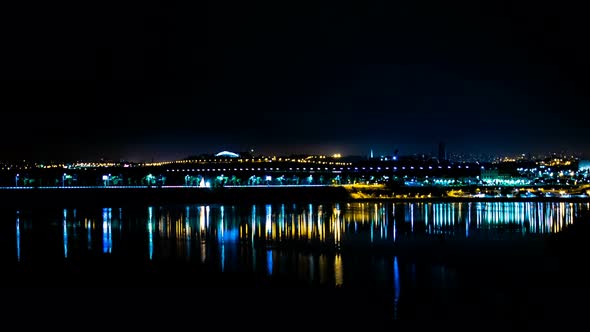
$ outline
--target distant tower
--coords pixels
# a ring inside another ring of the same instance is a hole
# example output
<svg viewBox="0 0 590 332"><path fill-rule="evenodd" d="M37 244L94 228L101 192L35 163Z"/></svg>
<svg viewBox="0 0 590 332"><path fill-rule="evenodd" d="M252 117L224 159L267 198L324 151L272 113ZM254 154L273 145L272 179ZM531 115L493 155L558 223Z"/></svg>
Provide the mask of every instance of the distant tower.
<svg viewBox="0 0 590 332"><path fill-rule="evenodd" d="M438 157L439 161L443 161L447 160L446 149L445 144L444 142L440 142L438 148Z"/></svg>
<svg viewBox="0 0 590 332"><path fill-rule="evenodd" d="M371 148L370 153L370 159L373 159L374 157L373 151Z"/></svg>

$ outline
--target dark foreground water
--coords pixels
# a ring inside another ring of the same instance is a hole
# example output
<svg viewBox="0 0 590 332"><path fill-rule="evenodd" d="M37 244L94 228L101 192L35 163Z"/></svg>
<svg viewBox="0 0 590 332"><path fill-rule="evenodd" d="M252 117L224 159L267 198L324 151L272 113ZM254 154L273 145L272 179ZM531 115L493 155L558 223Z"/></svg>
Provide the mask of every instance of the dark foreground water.
<svg viewBox="0 0 590 332"><path fill-rule="evenodd" d="M220 327L232 325L268 327L307 326L316 322L340 324L377 322L394 325L399 322L436 323L450 322L456 327L475 321L481 328L492 322L508 321L544 324L549 321L568 323L587 317L589 288L585 266L589 264L585 237L576 245L558 238L559 233L572 229L589 210L589 203L544 202L472 202L468 203L368 203L193 205L13 209L2 208L0 217L3 319L23 324L41 321L53 325L97 326L103 324L107 328L216 324Z"/></svg>

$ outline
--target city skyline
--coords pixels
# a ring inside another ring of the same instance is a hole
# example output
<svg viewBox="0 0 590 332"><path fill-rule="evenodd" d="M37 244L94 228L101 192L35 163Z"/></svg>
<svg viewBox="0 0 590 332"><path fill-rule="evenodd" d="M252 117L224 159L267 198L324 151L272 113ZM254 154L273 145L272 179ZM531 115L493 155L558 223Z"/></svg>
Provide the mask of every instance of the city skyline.
<svg viewBox="0 0 590 332"><path fill-rule="evenodd" d="M588 155L580 152L565 149L557 150L522 151L507 152L457 151L449 148L446 142L439 142L430 146L425 146L426 150L401 150L397 148L382 148L378 145L374 145L367 150L341 149L329 149L325 152L320 150L292 150L262 151L254 148L246 149L227 149L220 147L216 150L211 149L200 151L194 151L167 155L157 151L142 152L144 156L151 154L152 158L129 158L99 154L71 158L55 156L44 158L17 158L9 159L0 157L0 162L12 164L27 163L55 163L90 162L136 163L166 162L214 157L221 153L236 154L239 158L282 157L323 156L337 159L341 158L354 160L371 159L395 160L399 158L436 159L441 161L441 153L445 153L442 160L454 162L489 162L505 160L540 160L548 158L562 158L584 160L588 159ZM225 155L221 157L229 158L230 156ZM391 159L394 155L396 159Z"/></svg>
<svg viewBox="0 0 590 332"><path fill-rule="evenodd" d="M254 155L278 156L299 155L323 155L362 156L369 157L372 152L376 156L392 156L396 154L403 156L424 155L438 157L438 144L443 143L448 157L460 155L485 156L497 157L523 155L541 155L560 154L582 156L588 156L584 152L557 146L541 147L531 150L514 147L508 149L490 146L484 149L466 148L466 145L455 146L445 141L420 144L400 144L396 145L378 144L349 144L331 145L312 144L302 147L298 145L268 146L264 145L247 147L239 144L231 144L212 146L198 151L180 150L176 152L164 149L164 151L136 149L134 153L129 154L130 158L118 158L123 160L136 161L145 161L152 160L156 161L177 160L196 155L212 155L222 151L230 151L240 153L250 153Z"/></svg>
<svg viewBox="0 0 590 332"><path fill-rule="evenodd" d="M80 6L78 16L54 4L24 11L16 8L5 22L15 32L6 38L7 62L0 81L5 122L0 133L0 159L87 159L170 160L200 153L212 153L224 150L246 151L252 149L262 154L292 153L365 155L371 150L386 155L397 149L403 154L436 153L438 142L445 141L448 152L508 154L565 150L588 155L590 151L589 124L580 117L588 107L588 51L583 46L583 11L542 2L529 3L496 2L492 4L420 2L374 2L362 3L319 3L313 6L267 3L143 5L139 7L119 4L116 10Z"/></svg>

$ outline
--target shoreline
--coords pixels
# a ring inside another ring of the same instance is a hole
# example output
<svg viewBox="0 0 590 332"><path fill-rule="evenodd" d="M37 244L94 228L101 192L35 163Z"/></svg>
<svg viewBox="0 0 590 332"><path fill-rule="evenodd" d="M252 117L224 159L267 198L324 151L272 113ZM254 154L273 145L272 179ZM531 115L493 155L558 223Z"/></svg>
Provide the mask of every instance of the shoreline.
<svg viewBox="0 0 590 332"><path fill-rule="evenodd" d="M417 202L431 203L448 202L547 202L590 203L590 197L455 197L443 196L421 197L356 197L354 192L342 186L251 186L247 187L230 187L212 188L190 187L95 187L91 188L85 187L17 188L6 188L0 189L0 201L2 206L15 206L19 207L43 205L86 205L90 204L111 205L148 204L152 205L165 204L194 204L255 203L259 202L270 203L278 202L285 203L332 202L390 202L394 203Z"/></svg>

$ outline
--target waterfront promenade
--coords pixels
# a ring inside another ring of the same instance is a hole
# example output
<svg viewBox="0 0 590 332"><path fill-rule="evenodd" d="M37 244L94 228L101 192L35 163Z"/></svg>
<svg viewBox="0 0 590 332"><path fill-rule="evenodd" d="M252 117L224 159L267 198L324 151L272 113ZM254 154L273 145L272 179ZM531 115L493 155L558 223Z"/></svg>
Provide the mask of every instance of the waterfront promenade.
<svg viewBox="0 0 590 332"><path fill-rule="evenodd" d="M208 204L223 203L290 202L294 203L303 202L368 201L421 202L488 201L537 201L542 202L555 201L578 202L590 202L590 198L586 196L571 196L559 197L533 196L529 197L523 196L499 196L491 197L451 196L445 195L444 188L433 195L428 193L405 195L392 195L392 192L382 188L371 190L366 187L319 185L295 185L273 186L262 185L258 186L228 186L215 188L182 186L120 186L50 187L0 187L0 201L3 206L26 206L47 205L52 206L101 205L112 206L119 205L142 204L154 205L161 204L181 204L204 203Z"/></svg>
<svg viewBox="0 0 590 332"><path fill-rule="evenodd" d="M314 185L308 186L297 185L299 186L242 186L213 188L177 186L164 186L98 187L56 187L24 188L8 187L0 188L0 201L4 205L26 206L35 205L46 205L50 206L61 205L65 206L88 205L101 205L158 204L227 203L268 202L284 201L295 202L344 200L351 199L348 191L342 187Z"/></svg>

